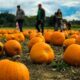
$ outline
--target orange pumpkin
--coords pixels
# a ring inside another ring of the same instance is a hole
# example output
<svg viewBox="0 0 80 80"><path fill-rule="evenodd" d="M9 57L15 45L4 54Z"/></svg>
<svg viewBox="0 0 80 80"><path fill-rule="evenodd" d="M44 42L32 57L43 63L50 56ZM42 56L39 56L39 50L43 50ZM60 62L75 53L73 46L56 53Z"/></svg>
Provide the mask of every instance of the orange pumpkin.
<svg viewBox="0 0 80 80"><path fill-rule="evenodd" d="M14 62L7 59L4 59L0 61L0 73L1 77L0 75L0 80L30 80L29 73L29 71L27 67L23 64L18 62Z"/></svg>
<svg viewBox="0 0 80 80"><path fill-rule="evenodd" d="M69 64L78 66L79 64L80 66L80 45L76 44L73 44L69 46L65 51L63 55L63 60Z"/></svg>
<svg viewBox="0 0 80 80"><path fill-rule="evenodd" d="M76 43L79 44L80 44L80 34L76 39Z"/></svg>
<svg viewBox="0 0 80 80"><path fill-rule="evenodd" d="M47 31L46 33L45 31L44 37L46 42L50 42L51 37L52 33L51 31Z"/></svg>
<svg viewBox="0 0 80 80"><path fill-rule="evenodd" d="M71 38L73 38L77 39L78 37L78 35L77 34L73 34L72 36L71 34Z"/></svg>
<svg viewBox="0 0 80 80"><path fill-rule="evenodd" d="M37 43L31 48L30 55L31 60L36 63L48 63L52 62L55 57L54 52L51 47L47 44L43 42L39 42Z"/></svg>
<svg viewBox="0 0 80 80"><path fill-rule="evenodd" d="M35 37L39 37L43 39L44 42L45 40L45 39L41 32L40 32L38 33L37 33Z"/></svg>
<svg viewBox="0 0 80 80"><path fill-rule="evenodd" d="M53 32L53 34L51 36L51 43L54 45L63 45L64 39L65 41L65 36L62 32L57 31Z"/></svg>
<svg viewBox="0 0 80 80"><path fill-rule="evenodd" d="M24 32L23 30L23 34L25 37L29 36L29 34L27 30L25 30Z"/></svg>
<svg viewBox="0 0 80 80"><path fill-rule="evenodd" d="M19 42L15 40L11 40L7 41L4 45L5 52L9 55L12 56L16 55L21 54L22 50L21 46Z"/></svg>
<svg viewBox="0 0 80 80"><path fill-rule="evenodd" d="M34 45L38 42L43 42L45 41L41 38L39 37L35 37L31 39L28 44L28 47L31 49L33 45Z"/></svg>
<svg viewBox="0 0 80 80"><path fill-rule="evenodd" d="M24 37L23 33L19 32L21 33L13 34L15 35L15 39L18 41L23 42L25 41L25 37Z"/></svg>
<svg viewBox="0 0 80 80"><path fill-rule="evenodd" d="M30 40L34 37L35 37L37 33L35 32L31 32L30 35Z"/></svg>
<svg viewBox="0 0 80 80"><path fill-rule="evenodd" d="M3 55L3 50L4 46L2 42L0 42L0 56Z"/></svg>
<svg viewBox="0 0 80 80"><path fill-rule="evenodd" d="M76 43L76 39L72 38L68 39L66 39L63 43L63 45L67 47L72 44L75 44Z"/></svg>
<svg viewBox="0 0 80 80"><path fill-rule="evenodd" d="M15 35L13 34L5 34L5 35L7 39L7 40L11 40L15 39Z"/></svg>
<svg viewBox="0 0 80 80"><path fill-rule="evenodd" d="M68 33L67 31L63 31L62 33L64 34L66 38L67 38L69 34Z"/></svg>

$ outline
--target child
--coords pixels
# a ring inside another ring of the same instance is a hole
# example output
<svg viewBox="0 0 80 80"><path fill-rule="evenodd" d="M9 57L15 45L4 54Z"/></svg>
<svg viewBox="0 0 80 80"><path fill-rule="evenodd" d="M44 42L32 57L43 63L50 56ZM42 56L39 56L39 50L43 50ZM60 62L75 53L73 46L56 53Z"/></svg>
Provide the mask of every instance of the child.
<svg viewBox="0 0 80 80"><path fill-rule="evenodd" d="M18 31L19 27L18 22L16 22L16 28Z"/></svg>
<svg viewBox="0 0 80 80"><path fill-rule="evenodd" d="M68 29L67 28L67 26L65 22L64 21L63 27L64 25L64 30Z"/></svg>
<svg viewBox="0 0 80 80"><path fill-rule="evenodd" d="M62 21L61 22L61 33L62 31L67 29L66 23Z"/></svg>

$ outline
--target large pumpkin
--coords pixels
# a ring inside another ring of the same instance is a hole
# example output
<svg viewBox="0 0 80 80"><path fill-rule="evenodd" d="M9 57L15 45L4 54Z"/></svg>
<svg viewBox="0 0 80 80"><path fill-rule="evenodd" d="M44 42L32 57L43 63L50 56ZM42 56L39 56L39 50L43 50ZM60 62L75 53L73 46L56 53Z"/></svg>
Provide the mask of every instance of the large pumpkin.
<svg viewBox="0 0 80 80"><path fill-rule="evenodd" d="M52 33L54 34L51 35L51 43L54 45L62 45L65 39L65 36L62 32L56 31Z"/></svg>
<svg viewBox="0 0 80 80"><path fill-rule="evenodd" d="M11 40L7 41L4 45L5 52L9 55L12 56L16 55L21 54L22 50L21 46L19 42L15 40Z"/></svg>
<svg viewBox="0 0 80 80"><path fill-rule="evenodd" d="M75 66L80 65L80 45L76 44L73 44L69 46L65 51L63 55L63 60L68 63L72 65L77 65Z"/></svg>
<svg viewBox="0 0 80 80"><path fill-rule="evenodd" d="M31 60L36 63L50 63L52 60L53 62L53 60L55 57L54 52L50 46L50 45L47 44L43 42L39 42L37 43L31 48L30 55Z"/></svg>
<svg viewBox="0 0 80 80"><path fill-rule="evenodd" d="M29 71L27 67L23 64L18 62L14 62L7 59L4 59L0 61L0 80L30 80L29 77Z"/></svg>

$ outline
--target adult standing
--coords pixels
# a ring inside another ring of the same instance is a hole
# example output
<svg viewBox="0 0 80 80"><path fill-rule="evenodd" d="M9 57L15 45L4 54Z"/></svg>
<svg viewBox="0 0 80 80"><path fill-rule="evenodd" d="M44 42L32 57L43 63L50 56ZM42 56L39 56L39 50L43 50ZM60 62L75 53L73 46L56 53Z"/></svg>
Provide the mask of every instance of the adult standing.
<svg viewBox="0 0 80 80"><path fill-rule="evenodd" d="M24 20L25 15L24 11L20 8L20 5L17 6L16 16L16 20L18 24L20 32L21 32L24 30L22 29Z"/></svg>
<svg viewBox="0 0 80 80"><path fill-rule="evenodd" d="M54 29L56 32L58 30L57 21L57 14L56 11L53 17L53 21Z"/></svg>
<svg viewBox="0 0 80 80"><path fill-rule="evenodd" d="M43 9L41 4L38 5L37 22L36 22L36 28L38 32L42 32L42 34L44 33L44 24L45 24L45 10ZM40 25L40 28L39 28ZM41 29L40 29L41 28Z"/></svg>
<svg viewBox="0 0 80 80"><path fill-rule="evenodd" d="M58 9L56 13L56 26L60 28L61 30L62 20L62 13L60 9Z"/></svg>

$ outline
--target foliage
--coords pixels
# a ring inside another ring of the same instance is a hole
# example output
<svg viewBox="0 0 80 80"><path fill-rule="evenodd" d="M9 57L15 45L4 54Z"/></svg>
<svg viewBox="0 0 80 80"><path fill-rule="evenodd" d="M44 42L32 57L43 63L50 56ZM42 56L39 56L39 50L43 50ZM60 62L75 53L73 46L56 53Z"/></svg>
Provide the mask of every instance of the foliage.
<svg viewBox="0 0 80 80"><path fill-rule="evenodd" d="M16 17L15 15L8 12L3 12L5 13L0 13L0 27L7 27L7 26L11 27L15 27L16 20L15 16ZM36 16L25 16L24 25L25 26L29 26L34 27L36 24ZM54 22L55 22L53 19L54 16L53 15L49 17L47 15L45 21L45 26L49 27L50 26L54 26ZM73 21L75 20L69 22L73 23L72 24L80 25L80 21ZM65 22L68 21L64 19ZM75 25L74 27L76 27Z"/></svg>

